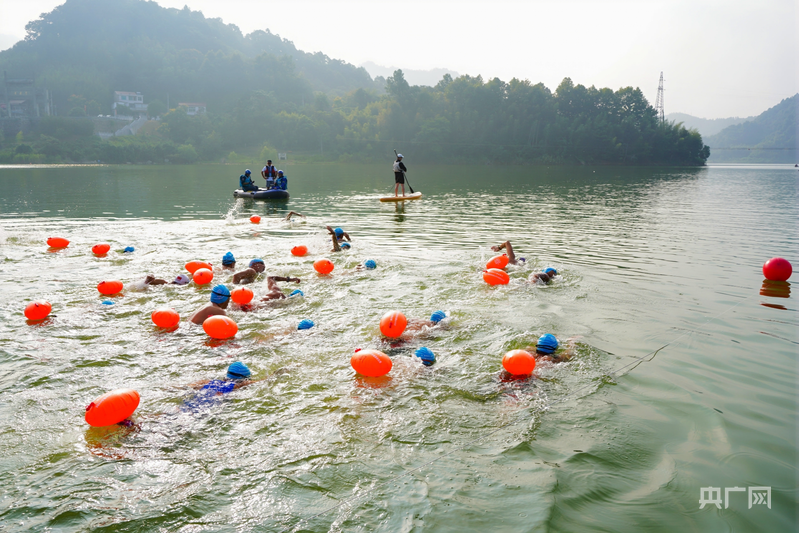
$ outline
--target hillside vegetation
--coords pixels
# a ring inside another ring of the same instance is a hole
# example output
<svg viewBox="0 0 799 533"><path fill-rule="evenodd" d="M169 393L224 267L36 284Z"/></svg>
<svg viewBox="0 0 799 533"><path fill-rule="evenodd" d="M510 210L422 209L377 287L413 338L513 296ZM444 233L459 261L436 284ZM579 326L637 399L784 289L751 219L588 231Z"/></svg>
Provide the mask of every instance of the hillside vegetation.
<svg viewBox="0 0 799 533"><path fill-rule="evenodd" d="M444 76L434 87L409 86L401 70L384 80L372 80L365 70L321 54L307 54L265 29L244 36L237 27L187 9L166 9L146 0L70 0L29 24L26 39L0 55L0 67L12 77L35 77L38 85L54 91L59 116L40 120L34 129L0 140L0 162L101 160L110 162L170 160L177 163L234 158L232 152L274 156L276 151L294 152L294 156L349 160L386 159L395 146L415 161L445 162L650 164L703 165L709 153L698 132L656 118L656 113L638 88L600 89L579 85L566 78L555 90L527 81ZM87 133L81 114L109 114L113 90L142 91L151 113L161 115L160 125L141 130L148 133L102 141ZM208 114L189 116L176 102L206 102Z"/></svg>
<svg viewBox="0 0 799 533"><path fill-rule="evenodd" d="M799 127L799 94L788 98L749 121L727 127L717 134L706 138L713 151L712 162L789 163L797 163L797 131Z"/></svg>

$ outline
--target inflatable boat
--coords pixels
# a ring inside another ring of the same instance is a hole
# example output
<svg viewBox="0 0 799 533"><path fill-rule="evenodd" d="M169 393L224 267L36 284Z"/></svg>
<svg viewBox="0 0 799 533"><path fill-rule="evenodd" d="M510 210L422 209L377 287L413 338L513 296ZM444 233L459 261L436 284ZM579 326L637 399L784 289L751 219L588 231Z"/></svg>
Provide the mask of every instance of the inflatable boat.
<svg viewBox="0 0 799 533"><path fill-rule="evenodd" d="M235 189L233 195L237 198L244 198L268 200L284 200L289 198L290 196L287 190L275 189L260 189L257 191L244 191L241 189Z"/></svg>

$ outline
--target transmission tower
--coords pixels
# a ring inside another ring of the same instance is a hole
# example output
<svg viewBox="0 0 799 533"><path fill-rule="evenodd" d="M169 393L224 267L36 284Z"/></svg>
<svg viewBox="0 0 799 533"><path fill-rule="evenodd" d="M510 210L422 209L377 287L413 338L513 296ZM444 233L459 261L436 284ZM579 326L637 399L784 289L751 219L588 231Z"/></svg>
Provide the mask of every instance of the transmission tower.
<svg viewBox="0 0 799 533"><path fill-rule="evenodd" d="M657 113L659 121L664 122L665 121L664 102L664 85L663 72L661 72L660 77L656 100L655 109Z"/></svg>

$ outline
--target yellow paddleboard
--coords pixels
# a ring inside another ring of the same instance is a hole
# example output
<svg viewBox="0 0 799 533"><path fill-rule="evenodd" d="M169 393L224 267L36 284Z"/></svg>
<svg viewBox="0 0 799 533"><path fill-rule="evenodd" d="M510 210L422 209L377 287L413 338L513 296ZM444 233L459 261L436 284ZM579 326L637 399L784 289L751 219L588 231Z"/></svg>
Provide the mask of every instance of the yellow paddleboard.
<svg viewBox="0 0 799 533"><path fill-rule="evenodd" d="M380 202L396 202L410 200L419 200L422 196L422 192L414 192L416 193L404 196L387 196L379 197Z"/></svg>

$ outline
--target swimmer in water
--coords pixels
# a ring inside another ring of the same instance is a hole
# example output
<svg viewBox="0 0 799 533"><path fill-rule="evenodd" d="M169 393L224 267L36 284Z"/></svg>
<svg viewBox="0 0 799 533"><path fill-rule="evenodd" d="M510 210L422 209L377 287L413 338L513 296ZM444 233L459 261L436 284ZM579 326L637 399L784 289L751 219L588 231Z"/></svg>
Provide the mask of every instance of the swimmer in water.
<svg viewBox="0 0 799 533"><path fill-rule="evenodd" d="M269 292L262 299L262 301L267 301L279 299L284 299L287 297L279 287L276 282L293 282L300 283L301 279L297 278L274 276L268 276L267 280Z"/></svg>
<svg viewBox="0 0 799 533"><path fill-rule="evenodd" d="M259 274L265 272L265 262L261 259L257 258L250 261L249 268L234 274L233 279L233 284L248 284L254 282Z"/></svg>
<svg viewBox="0 0 799 533"><path fill-rule="evenodd" d="M213 288L210 299L210 303L204 306L198 310L191 316L190 321L195 324L201 325L209 316L220 315L226 316L226 309L230 300L230 292L226 286L220 284Z"/></svg>
<svg viewBox="0 0 799 533"><path fill-rule="evenodd" d="M526 260L523 258L516 258L510 241L505 241L505 242L495 246L492 246L491 249L496 252L505 249L510 264L518 264L520 261L523 262Z"/></svg>
<svg viewBox="0 0 799 533"><path fill-rule="evenodd" d="M146 285L163 285L168 283L167 281L163 279L157 278L151 275L147 275L144 280L143 284Z"/></svg>
<svg viewBox="0 0 799 533"><path fill-rule="evenodd" d="M203 391L215 392L217 394L224 394L256 382L256 380L250 379L251 373L250 369L244 364L240 362L234 362L228 367L225 379L209 379L190 384L189 387Z"/></svg>
<svg viewBox="0 0 799 533"><path fill-rule="evenodd" d="M187 285L191 280L191 279L188 275L184 274L179 274L175 279L174 281L170 282L170 284L181 285Z"/></svg>
<svg viewBox="0 0 799 533"><path fill-rule="evenodd" d="M524 349L534 354L538 362L551 362L556 363L568 361L574 356L576 341L576 337L572 337L566 341L566 347L557 353L560 344L557 338L551 334L544 334L539 338L535 347L529 346Z"/></svg>
<svg viewBox="0 0 799 533"><path fill-rule="evenodd" d="M534 273L529 276L528 281L532 283L536 283L540 281L545 284L551 281L558 273L553 267L548 267L539 273ZM525 259L521 257L517 258L514 252L510 241L506 241L503 243L491 247L492 250L497 252L503 249L505 249L510 264L518 264L525 261Z"/></svg>
<svg viewBox="0 0 799 533"><path fill-rule="evenodd" d="M334 229L330 226L326 226L326 228L331 235L333 246L332 252L340 252L343 248L346 249L350 248L350 244L351 240L350 236L340 228L338 227Z"/></svg>
<svg viewBox="0 0 799 533"><path fill-rule="evenodd" d="M414 333L422 330L425 328L430 328L439 325L446 317L446 312L439 310L432 313L429 320L419 319L407 319L407 325L404 333Z"/></svg>
<svg viewBox="0 0 799 533"><path fill-rule="evenodd" d="M233 252L228 251L222 258L222 263L223 269L227 269L230 270L234 269L236 264L236 260L232 253Z"/></svg>
<svg viewBox="0 0 799 533"><path fill-rule="evenodd" d="M291 211L285 216L284 221L290 221L292 216L295 215L299 216L303 218L307 218L303 215L297 212Z"/></svg>

